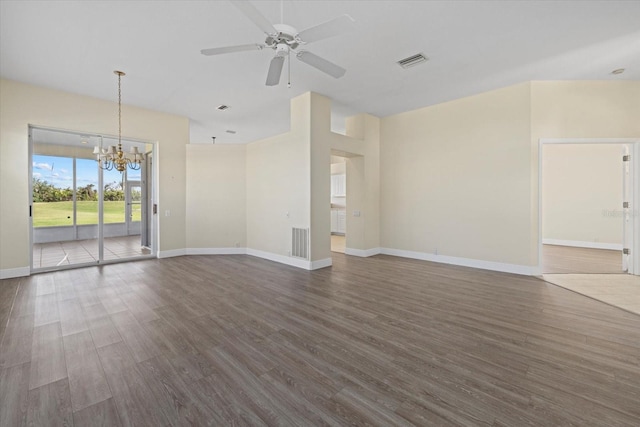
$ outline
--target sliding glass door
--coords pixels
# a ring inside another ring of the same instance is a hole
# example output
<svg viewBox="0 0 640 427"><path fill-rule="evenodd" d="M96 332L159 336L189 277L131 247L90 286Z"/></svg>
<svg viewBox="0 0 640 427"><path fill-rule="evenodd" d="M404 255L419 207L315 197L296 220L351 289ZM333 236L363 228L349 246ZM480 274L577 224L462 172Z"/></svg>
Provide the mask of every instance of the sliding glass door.
<svg viewBox="0 0 640 427"><path fill-rule="evenodd" d="M118 143L112 139L98 135L89 135L32 127L30 131L31 171L32 271L52 270L82 265L91 265L148 256L152 253L153 238L146 236L143 244L141 230L147 230L149 217L141 215L143 201L142 197L144 181L144 194L151 194L151 180L141 181L141 175L150 176L145 161L137 171L128 169L124 172L103 170L99 166L94 154L94 147L101 149ZM122 140L126 152L135 145L141 153L152 153L152 144ZM152 200L146 199L144 209L145 213Z"/></svg>

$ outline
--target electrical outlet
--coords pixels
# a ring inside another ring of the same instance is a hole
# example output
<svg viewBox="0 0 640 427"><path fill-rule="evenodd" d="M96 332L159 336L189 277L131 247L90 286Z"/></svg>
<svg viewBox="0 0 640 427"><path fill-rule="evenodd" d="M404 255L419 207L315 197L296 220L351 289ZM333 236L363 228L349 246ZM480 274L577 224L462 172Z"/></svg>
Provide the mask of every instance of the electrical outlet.
<svg viewBox="0 0 640 427"><path fill-rule="evenodd" d="M170 217L171 215L171 214L170 210L165 210L165 217Z"/></svg>

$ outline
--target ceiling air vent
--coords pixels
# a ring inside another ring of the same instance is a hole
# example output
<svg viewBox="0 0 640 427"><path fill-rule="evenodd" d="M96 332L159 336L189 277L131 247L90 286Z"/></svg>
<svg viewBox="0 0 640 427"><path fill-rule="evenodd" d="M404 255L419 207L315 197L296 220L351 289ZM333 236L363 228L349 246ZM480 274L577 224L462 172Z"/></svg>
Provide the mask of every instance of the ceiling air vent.
<svg viewBox="0 0 640 427"><path fill-rule="evenodd" d="M230 107L230 106L222 104L222 105L217 106L216 109L220 111L224 111L229 109Z"/></svg>
<svg viewBox="0 0 640 427"><path fill-rule="evenodd" d="M414 66L427 61L428 59L427 57L420 53L403 59L397 62L401 67L406 69L407 68Z"/></svg>
<svg viewBox="0 0 640 427"><path fill-rule="evenodd" d="M237 132L234 130L226 130L226 133L232 134L236 134Z"/></svg>

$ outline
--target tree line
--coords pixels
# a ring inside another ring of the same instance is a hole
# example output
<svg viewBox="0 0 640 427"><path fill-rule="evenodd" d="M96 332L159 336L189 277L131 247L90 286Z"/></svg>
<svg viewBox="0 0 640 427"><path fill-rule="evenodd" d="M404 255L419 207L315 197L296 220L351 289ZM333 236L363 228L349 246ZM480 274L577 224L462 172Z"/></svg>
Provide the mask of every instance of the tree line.
<svg viewBox="0 0 640 427"><path fill-rule="evenodd" d="M50 202L73 201L73 189L69 188L59 188L48 182L39 178L33 177L33 202ZM125 198L121 183L113 182L104 186L103 196L105 201L124 201ZM94 184L89 184L83 187L77 187L76 192L76 201L98 201L98 192Z"/></svg>

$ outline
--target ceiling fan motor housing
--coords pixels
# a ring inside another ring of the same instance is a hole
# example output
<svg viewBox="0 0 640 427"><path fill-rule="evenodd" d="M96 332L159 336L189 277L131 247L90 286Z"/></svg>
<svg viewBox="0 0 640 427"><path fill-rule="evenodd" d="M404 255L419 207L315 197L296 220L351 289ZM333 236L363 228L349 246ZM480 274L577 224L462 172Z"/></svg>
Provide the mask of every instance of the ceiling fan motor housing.
<svg viewBox="0 0 640 427"><path fill-rule="evenodd" d="M271 34L267 36L265 43L267 46L276 49L278 56L285 56L289 53L287 48L285 55L279 53L281 49L280 45L284 45L291 49L295 49L299 46L300 40L296 37L298 32L295 28L285 24L274 24L273 26L279 32L276 34Z"/></svg>
<svg viewBox="0 0 640 427"><path fill-rule="evenodd" d="M286 57L289 53L289 47L287 44L283 43L279 43L276 47L276 56L279 57Z"/></svg>

